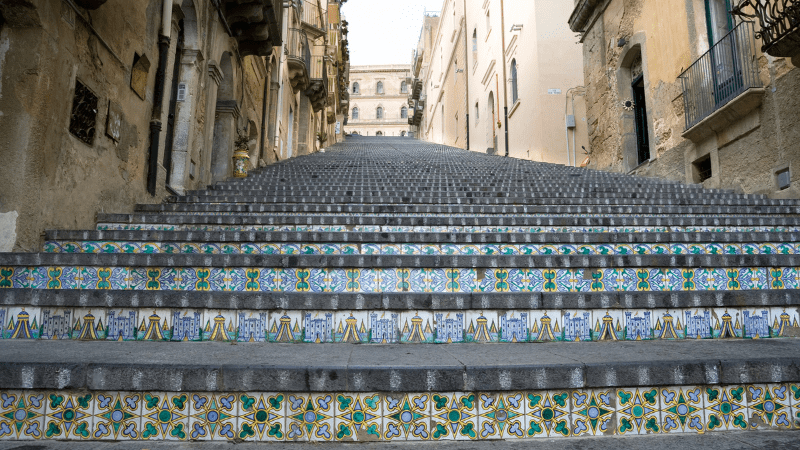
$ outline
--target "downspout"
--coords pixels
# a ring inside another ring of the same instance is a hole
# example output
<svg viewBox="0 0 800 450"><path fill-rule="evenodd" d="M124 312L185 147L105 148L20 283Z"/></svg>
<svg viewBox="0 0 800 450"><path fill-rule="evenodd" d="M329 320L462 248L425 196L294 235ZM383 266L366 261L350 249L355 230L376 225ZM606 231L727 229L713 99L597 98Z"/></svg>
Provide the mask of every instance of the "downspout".
<svg viewBox="0 0 800 450"><path fill-rule="evenodd" d="M509 141L508 118L508 92L507 86L508 82L506 64L506 51L505 32L504 9L504 0L500 0L501 16L501 26L502 48L502 56L504 80L504 105L505 127L505 156L509 157Z"/></svg>
<svg viewBox="0 0 800 450"><path fill-rule="evenodd" d="M151 196L156 196L160 133L162 129L162 125L161 118L163 114L163 101L166 81L165 74L168 61L168 55L170 43L172 16L172 8L173 0L163 0L162 21L162 29L158 39L159 53L159 63L156 74L156 81L153 104L153 110L150 125L150 143L148 167L147 189Z"/></svg>
<svg viewBox="0 0 800 450"><path fill-rule="evenodd" d="M469 114L470 110L469 89L469 68L470 66L468 58L469 53L468 44L468 36L466 0L463 1L464 9L464 17L463 28L465 47L465 54L464 58L465 64L464 70L465 78L466 112L465 116L466 122L466 150L470 150L470 125Z"/></svg>

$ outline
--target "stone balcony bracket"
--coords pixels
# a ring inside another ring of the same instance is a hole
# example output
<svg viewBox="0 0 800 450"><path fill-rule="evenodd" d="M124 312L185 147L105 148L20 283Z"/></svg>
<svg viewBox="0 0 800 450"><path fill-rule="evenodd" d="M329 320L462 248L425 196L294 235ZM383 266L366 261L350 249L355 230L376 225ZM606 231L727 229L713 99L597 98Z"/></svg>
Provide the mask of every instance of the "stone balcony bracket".
<svg viewBox="0 0 800 450"><path fill-rule="evenodd" d="M729 128L739 128L733 126L746 117L753 111L761 106L766 89L762 88L750 88L693 126L682 133L683 137L697 144L702 142L713 136L717 135L719 139L728 134ZM747 125L747 130L743 130L736 135L741 135L750 130L760 125L760 121ZM735 138L726 138L722 145L733 140Z"/></svg>

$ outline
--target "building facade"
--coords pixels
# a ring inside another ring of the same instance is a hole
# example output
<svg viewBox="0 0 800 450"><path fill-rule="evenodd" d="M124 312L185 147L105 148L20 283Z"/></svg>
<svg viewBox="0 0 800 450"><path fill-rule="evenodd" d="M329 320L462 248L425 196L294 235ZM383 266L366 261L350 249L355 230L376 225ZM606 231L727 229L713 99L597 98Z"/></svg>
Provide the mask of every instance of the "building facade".
<svg viewBox="0 0 800 450"><path fill-rule="evenodd" d="M582 55L573 33L565 23L573 6L572 0L527 1L523 0L445 0L435 33L431 31L433 23L426 18L413 64L416 78L423 82L419 100L412 97L416 111L422 105L422 116L411 124L419 136L426 140L488 153L548 162L574 165L588 143L582 82Z"/></svg>
<svg viewBox="0 0 800 450"><path fill-rule="evenodd" d="M350 114L345 133L366 136L407 136L409 130L408 121L409 110L408 99L411 80L410 75L411 71L409 65L371 65L369 66L352 66L350 72Z"/></svg>
<svg viewBox="0 0 800 450"><path fill-rule="evenodd" d="M335 134L336 118L345 119L338 105L340 86L347 86L346 30L338 14L329 20L326 0L23 0L0 3L0 155L0 251L39 250L44 229L92 227L97 212L129 210L137 203L159 202L168 195L204 187L233 175L232 155L237 143L247 147L252 168L320 149L320 138ZM331 1L337 12L342 0Z"/></svg>
<svg viewBox="0 0 800 450"><path fill-rule="evenodd" d="M759 193L778 198L800 198L800 127L800 72L789 58L795 54L795 64L800 48L789 46L774 54L768 53L771 34L781 27L764 33L763 38L755 38L758 32L764 30L751 6L781 12L773 0L754 2L747 0L666 0L655 2L640 0L578 0L569 21L572 30L579 33L583 48L591 153L589 167L703 184L709 188L725 188L747 193ZM743 15L731 14L734 8Z"/></svg>

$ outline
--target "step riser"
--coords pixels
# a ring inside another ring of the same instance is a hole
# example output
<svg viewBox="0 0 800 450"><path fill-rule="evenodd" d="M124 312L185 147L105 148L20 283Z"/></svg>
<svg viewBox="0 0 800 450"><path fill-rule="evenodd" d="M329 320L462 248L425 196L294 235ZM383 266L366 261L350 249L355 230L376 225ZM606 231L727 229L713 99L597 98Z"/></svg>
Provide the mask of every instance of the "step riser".
<svg viewBox="0 0 800 450"><path fill-rule="evenodd" d="M0 392L10 405L0 409L0 415L19 415L20 421L11 420L9 430L0 440L34 439L43 443L49 440L206 440L272 442L291 441L332 442L421 440L426 441L473 441L512 440L543 441L548 438L675 433L703 433L724 430L790 430L799 428L800 400L795 399L793 392L800 387L792 382L763 384L652 386L544 391L488 392L479 391L400 393L334 391L306 393L265 391L248 392L219 390L174 392L142 391L6 391ZM66 414L76 416L71 422L63 419Z"/></svg>
<svg viewBox="0 0 800 450"><path fill-rule="evenodd" d="M251 343L424 344L472 344L562 342L610 342L664 340L728 339L758 339L800 337L800 321L797 307L705 308L675 309L513 310L404 311L390 310L331 311L215 309L189 308L83 308L11 306L0 308L0 317L5 325L0 338L18 340L81 340L185 342L217 341Z"/></svg>
<svg viewBox="0 0 800 450"><path fill-rule="evenodd" d="M578 244L550 245L526 244L420 244L407 243L401 244L355 243L269 243L265 242L235 243L138 242L130 241L46 241L44 251L54 253L128 253L205 254L221 254L346 255L350 254L373 255L574 255L602 255L663 254L684 255L688 254L703 255L730 254L765 254L800 255L800 243L768 243L723 244L713 243L675 244L646 243L630 245L608 245Z"/></svg>
<svg viewBox="0 0 800 450"><path fill-rule="evenodd" d="M64 266L10 267L1 268L0 289L106 289L140 291L153 290L248 292L403 293L550 292L652 292L800 289L800 267L671 268L663 269L649 267L606 269L571 269L513 268L476 270L467 268L432 269L376 268L372 269L332 268L174 267L118 267Z"/></svg>

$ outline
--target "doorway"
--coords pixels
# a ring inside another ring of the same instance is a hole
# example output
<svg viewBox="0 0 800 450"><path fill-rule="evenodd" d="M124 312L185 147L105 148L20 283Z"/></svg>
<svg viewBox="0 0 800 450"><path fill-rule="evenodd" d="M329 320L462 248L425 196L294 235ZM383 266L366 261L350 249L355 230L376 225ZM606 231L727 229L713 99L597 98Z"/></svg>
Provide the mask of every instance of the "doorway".
<svg viewBox="0 0 800 450"><path fill-rule="evenodd" d="M650 159L650 153L648 124L646 108L646 100L643 74L633 80L632 86L634 107L634 116L636 136L636 143L638 159L638 164L641 164Z"/></svg>
<svg viewBox="0 0 800 450"><path fill-rule="evenodd" d="M292 107L290 105L289 112L289 123L287 143L287 159L292 157L293 136L294 130L294 112Z"/></svg>

